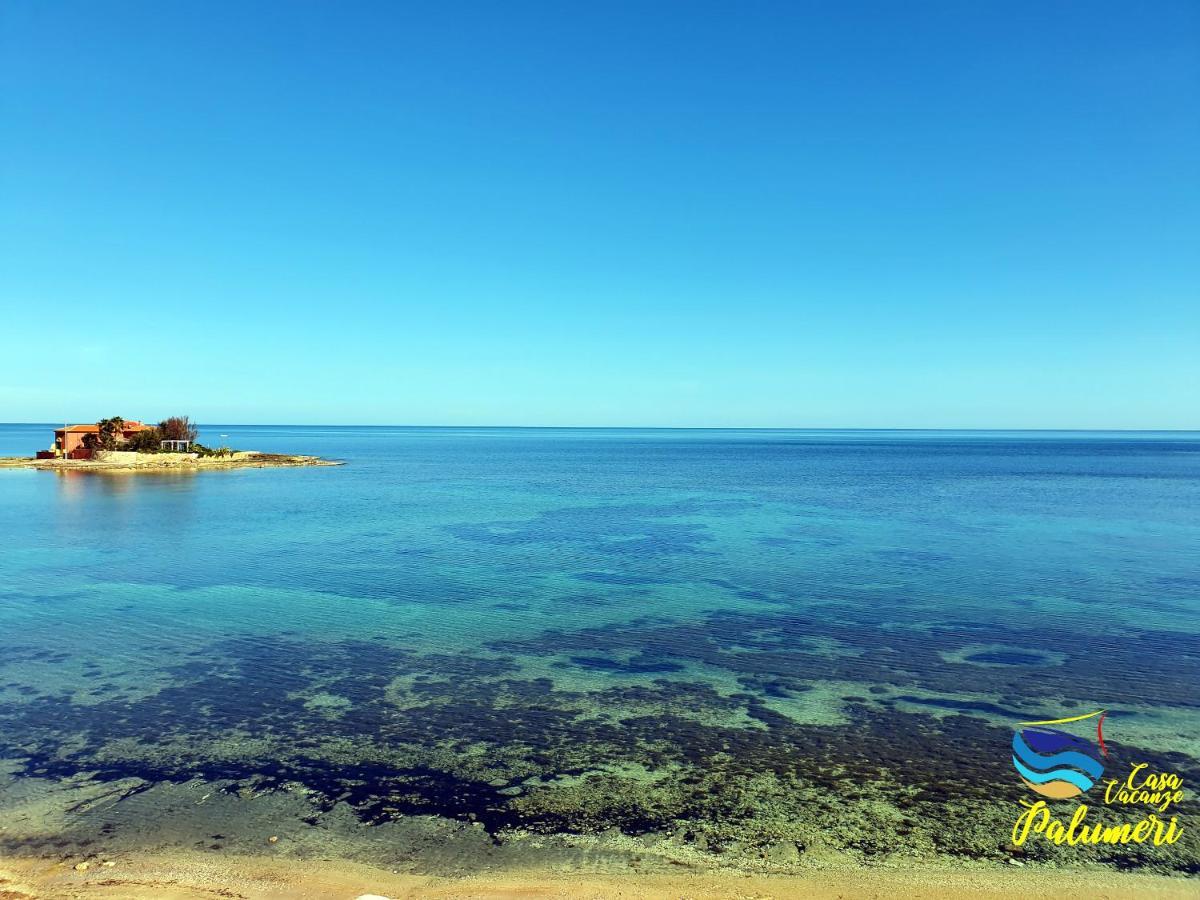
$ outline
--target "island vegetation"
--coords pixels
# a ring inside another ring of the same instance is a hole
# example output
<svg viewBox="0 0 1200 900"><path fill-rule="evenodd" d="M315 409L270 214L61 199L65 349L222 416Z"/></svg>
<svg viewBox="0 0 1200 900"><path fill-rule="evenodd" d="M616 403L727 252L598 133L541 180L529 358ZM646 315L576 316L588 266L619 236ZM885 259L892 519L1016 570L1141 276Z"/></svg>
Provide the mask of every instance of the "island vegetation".
<svg viewBox="0 0 1200 900"><path fill-rule="evenodd" d="M84 435L83 445L90 450L118 450L147 453L179 452L179 446L164 447L164 442L171 442L177 445L186 444L186 452L194 453L200 457L228 457L238 452L228 447L210 448L198 442L198 427L186 415L170 416L154 426L146 426L128 437L124 437L126 420L119 415L97 421L98 432Z"/></svg>

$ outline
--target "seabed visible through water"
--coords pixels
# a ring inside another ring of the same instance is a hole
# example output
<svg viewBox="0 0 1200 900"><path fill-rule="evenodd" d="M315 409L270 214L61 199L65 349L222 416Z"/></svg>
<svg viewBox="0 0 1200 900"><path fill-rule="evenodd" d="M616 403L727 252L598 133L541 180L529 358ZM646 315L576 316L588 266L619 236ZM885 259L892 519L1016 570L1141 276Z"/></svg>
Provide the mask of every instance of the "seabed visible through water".
<svg viewBox="0 0 1200 900"><path fill-rule="evenodd" d="M61 484L44 472L0 472L6 552L0 566L0 853L70 857L168 847L227 852L270 852L358 860L405 871L454 874L535 863L594 871L729 867L781 873L816 866L1086 864L1194 875L1200 862L1194 787L1200 783L1200 643L1196 612L1200 440L849 437L805 435L475 434L301 429L253 434L255 447L346 458L341 469L212 473L185 481ZM1134 761L1184 778L1184 836L1176 845L1058 846L1040 840L1012 846L1012 823L1031 794L1014 773L1008 750L1015 722L1107 708L1108 771L1125 772Z"/></svg>

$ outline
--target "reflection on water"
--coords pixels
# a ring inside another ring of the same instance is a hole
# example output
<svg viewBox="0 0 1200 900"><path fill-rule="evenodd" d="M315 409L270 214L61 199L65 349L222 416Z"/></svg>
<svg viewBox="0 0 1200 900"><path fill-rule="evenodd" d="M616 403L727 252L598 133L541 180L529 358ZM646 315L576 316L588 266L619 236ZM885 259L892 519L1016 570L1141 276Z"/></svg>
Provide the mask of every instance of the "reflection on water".
<svg viewBox="0 0 1200 900"><path fill-rule="evenodd" d="M1013 721L1106 707L1115 766L1136 759L1198 781L1200 538L1200 440L1196 436L396 429L224 428L232 445L347 458L345 468L110 475L0 472L0 757L13 779L0 787L0 808L14 817L0 850L44 852L56 841L194 842L246 831L264 804L344 854L432 872L455 867L430 842L481 858L474 823L482 823L490 853L532 852L523 835L539 834L541 854L599 846L652 859L773 866L955 857L1004 860L1013 807L1025 794L1007 759ZM1030 848L1028 857L1189 870L1200 860L1194 830L1176 847ZM221 795L221 828L192 800L190 814L165 813L195 783ZM65 813L88 790L123 798L87 815ZM20 818L38 784L57 799Z"/></svg>

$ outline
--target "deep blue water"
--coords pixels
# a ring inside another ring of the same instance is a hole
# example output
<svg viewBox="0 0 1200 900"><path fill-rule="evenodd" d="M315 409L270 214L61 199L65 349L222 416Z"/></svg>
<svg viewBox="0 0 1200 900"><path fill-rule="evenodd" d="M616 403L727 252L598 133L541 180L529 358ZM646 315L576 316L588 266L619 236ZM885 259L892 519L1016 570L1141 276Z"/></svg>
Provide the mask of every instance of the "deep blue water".
<svg viewBox="0 0 1200 900"><path fill-rule="evenodd" d="M901 432L374 428L208 426L200 437L208 445L337 457L344 467L112 476L0 469L0 756L56 778L100 770L102 778L287 778L333 794L368 781L349 802L367 822L418 812L478 817L497 833L505 828L662 830L672 820L721 816L698 800L686 810L643 798L599 814L573 793L565 806L539 781L637 766L643 777L722 766L820 785L830 767L889 766L896 781L922 787L936 804L947 778L919 749L928 740L963 753L959 791L1009 797L1003 730L1017 719L1078 709L1111 708L1110 733L1138 752L1177 754L1191 766L1200 752L1200 433ZM49 426L0 425L0 455L27 454L49 442ZM875 739L899 755L881 764Z"/></svg>

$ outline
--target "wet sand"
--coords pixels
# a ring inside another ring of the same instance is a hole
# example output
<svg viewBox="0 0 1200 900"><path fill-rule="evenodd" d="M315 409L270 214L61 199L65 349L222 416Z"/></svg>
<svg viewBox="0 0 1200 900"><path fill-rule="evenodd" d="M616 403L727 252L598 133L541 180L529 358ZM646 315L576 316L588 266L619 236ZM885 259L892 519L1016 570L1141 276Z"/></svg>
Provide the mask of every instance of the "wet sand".
<svg viewBox="0 0 1200 900"><path fill-rule="evenodd" d="M542 898L622 898L629 900L732 900L786 900L790 898L968 898L972 900L1018 896L1070 896L1096 898L1195 898L1200 890L1198 879L1084 870L998 868L890 870L884 869L829 870L790 876L740 876L735 874L603 875L562 871L512 871L456 879L395 873L349 862L283 860L261 857L182 853L167 855L128 855L113 859L108 867L101 858L90 860L85 871L76 871L77 860L0 858L0 900L27 900L33 898L124 898L131 900L192 900L196 898L358 898L371 895L399 900L457 900L461 898L495 898L530 900Z"/></svg>

